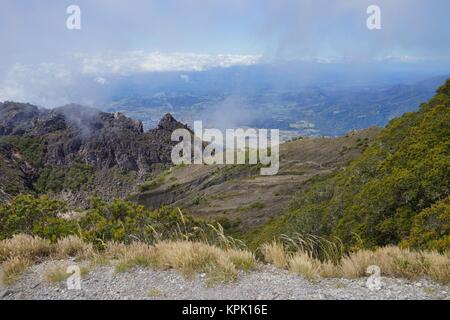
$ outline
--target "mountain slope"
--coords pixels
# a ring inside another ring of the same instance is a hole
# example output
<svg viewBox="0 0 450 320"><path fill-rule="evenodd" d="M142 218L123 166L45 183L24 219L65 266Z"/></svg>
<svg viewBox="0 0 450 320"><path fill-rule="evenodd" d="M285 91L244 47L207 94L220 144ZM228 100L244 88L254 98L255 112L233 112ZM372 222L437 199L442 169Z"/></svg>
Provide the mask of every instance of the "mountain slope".
<svg viewBox="0 0 450 320"><path fill-rule="evenodd" d="M132 198L140 204L153 208L157 208L162 205L175 205L183 208L187 212L195 216L219 218L220 217L241 222L240 226L241 232L247 232L249 228L253 228L267 222L269 218L277 216L282 213L295 191L306 189L314 177L326 175L340 170L347 165L348 161L356 158L379 132L380 128L374 127L362 131L352 132L345 136L336 138L306 138L280 144L280 168L278 174L273 176L261 176L257 165L194 165L175 166L140 187L141 191Z"/></svg>
<svg viewBox="0 0 450 320"><path fill-rule="evenodd" d="M298 193L294 198L287 213L269 223L253 235L253 241L258 242L269 239L282 233L292 234L296 232L307 233L323 236L338 236L349 248L362 240L365 246L369 247L397 243L418 247L445 250L450 247L450 207L449 203L450 185L450 79L445 83L428 103L421 105L419 111L405 114L401 117L392 120L369 147L343 171L321 179L311 186L306 193Z"/></svg>

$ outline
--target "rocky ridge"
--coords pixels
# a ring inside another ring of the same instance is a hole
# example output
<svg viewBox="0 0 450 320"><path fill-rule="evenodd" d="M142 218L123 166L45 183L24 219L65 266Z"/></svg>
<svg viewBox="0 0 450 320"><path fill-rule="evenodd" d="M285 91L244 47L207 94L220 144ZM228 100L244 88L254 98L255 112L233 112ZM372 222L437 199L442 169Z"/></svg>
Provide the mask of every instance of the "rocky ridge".
<svg viewBox="0 0 450 320"><path fill-rule="evenodd" d="M80 190L63 190L75 203L84 198L86 191L95 191L103 195L126 196L142 180L156 171L171 164L170 152L174 142L170 141L173 129L189 127L175 120L170 114L166 114L161 120L156 128L145 132L141 121L135 121L118 112L114 113L105 113L96 109L73 104L53 109L40 109L35 105L11 102L0 103L0 165L8 167L12 174L23 178L12 188L19 192L25 190L33 191L33 184L44 168L56 167L68 169L75 164L81 163L90 167L95 176L90 187L83 186ZM32 156L38 158L35 164L23 154L30 150L29 141L33 141L39 151ZM0 176L0 184L1 194L8 194L7 188L1 186L7 178L6 169ZM27 144L26 148L20 148L25 140Z"/></svg>

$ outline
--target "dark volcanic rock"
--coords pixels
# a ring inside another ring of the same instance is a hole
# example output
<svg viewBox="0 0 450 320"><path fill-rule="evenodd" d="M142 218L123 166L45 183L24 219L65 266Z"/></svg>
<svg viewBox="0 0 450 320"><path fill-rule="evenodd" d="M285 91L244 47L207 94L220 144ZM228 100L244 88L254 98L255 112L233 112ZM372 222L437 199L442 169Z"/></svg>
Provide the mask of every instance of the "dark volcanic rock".
<svg viewBox="0 0 450 320"><path fill-rule="evenodd" d="M33 122L37 120L39 116L39 109L35 106L28 104L18 103L7 101L0 105L0 135L19 135L23 134L28 131L34 126Z"/></svg>
<svg viewBox="0 0 450 320"><path fill-rule="evenodd" d="M179 124L173 117L170 113L166 113L163 117L158 124L157 129L164 130L168 130L172 131L178 128L180 128Z"/></svg>
<svg viewBox="0 0 450 320"><path fill-rule="evenodd" d="M189 128L174 119L170 114L166 114L161 120L157 128L144 132L142 122L133 120L118 112L113 114L102 112L93 108L72 104L50 110L40 109L34 105L10 102L0 103L0 136L16 135L35 136L40 137L44 146L43 167L50 166L70 166L76 162L80 162L91 165L98 172L111 170L124 173L135 172L135 177L142 177L151 172L155 165L167 166L171 164L171 149L176 142L171 141L172 131L178 128ZM101 176L108 177L107 190L112 192L116 186L123 185L122 181L113 179L112 175L104 172ZM33 176L34 172L26 166L22 166L21 171L28 176ZM95 181L98 185L103 183Z"/></svg>
<svg viewBox="0 0 450 320"><path fill-rule="evenodd" d="M28 104L6 102L0 106L0 135L19 135L44 136L48 144L45 159L46 163L58 165L71 163L77 159L103 169L117 166L124 170L146 171L152 163L169 163L172 143L170 138L173 130L187 127L174 119L170 114L166 114L161 120L157 128L144 133L142 122L133 120L118 112L112 114L102 112L96 109L73 104L50 110L40 110L36 107Z"/></svg>

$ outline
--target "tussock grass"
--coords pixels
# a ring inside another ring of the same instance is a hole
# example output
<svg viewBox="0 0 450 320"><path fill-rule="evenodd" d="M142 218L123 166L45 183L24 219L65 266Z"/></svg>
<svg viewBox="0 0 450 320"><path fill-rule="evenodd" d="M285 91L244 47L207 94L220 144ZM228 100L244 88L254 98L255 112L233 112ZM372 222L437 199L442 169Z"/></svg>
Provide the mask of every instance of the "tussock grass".
<svg viewBox="0 0 450 320"><path fill-rule="evenodd" d="M415 251L405 248L401 248L397 246L391 246L381 247L374 250L361 249L342 255L339 260L336 255L329 252L318 254L314 251L314 247L305 243L301 246L296 246L297 250L290 250L287 245L280 242L264 243L260 249L263 254L265 261L274 265L280 268L287 269L308 279L315 280L321 277L323 278L340 277L354 279L352 278L367 277L367 268L372 265L380 267L382 276L411 279L411 280L424 277L428 277L437 282L444 284L450 283L450 255L447 253L444 254L433 251ZM326 257L322 260L317 257Z"/></svg>
<svg viewBox="0 0 450 320"><path fill-rule="evenodd" d="M177 240L161 240L152 244L137 242L129 244L110 242L104 243L101 251L76 236L68 236L53 244L46 240L28 235L16 235L12 238L0 241L1 280L6 284L15 282L29 266L45 258L55 258L62 259L73 257L89 261L90 269L113 262L117 272L125 272L135 267L166 269L174 269L189 277L197 273L205 273L209 282L226 282L235 280L239 270L249 271L257 268L259 263L254 253L245 248L242 242L225 235L220 227L213 227L218 239L213 244L200 240L192 240L187 237L183 237ZM448 252L444 254L433 251L415 251L395 246L387 246L373 250L361 249L344 254L339 245L312 237L304 238L298 237L294 239L286 239L263 244L259 249L265 262L272 264L279 268L285 269L311 280L334 277L355 278L367 276L366 271L370 265L380 266L382 276L397 277L411 279L426 277L443 284L450 283L450 256ZM66 268L58 266L45 272L49 282L58 282L67 279ZM87 272L88 268L82 268L82 272Z"/></svg>
<svg viewBox="0 0 450 320"><path fill-rule="evenodd" d="M282 243L274 241L275 242L267 243L263 244L260 248L260 250L263 255L265 262L270 263L279 268L284 269L288 267L289 256L286 251L285 247Z"/></svg>
<svg viewBox="0 0 450 320"><path fill-rule="evenodd" d="M79 236L71 235L64 238L58 240L55 246L55 250L56 256L61 258L70 257L75 257L83 259L91 258L95 253L93 245L89 243L84 242Z"/></svg>
<svg viewBox="0 0 450 320"><path fill-rule="evenodd" d="M349 255L344 257L341 261L339 268L339 274L346 278L356 278L365 276L367 268L371 265L375 264L374 255L372 251L367 250L359 250Z"/></svg>
<svg viewBox="0 0 450 320"><path fill-rule="evenodd" d="M450 284L450 255L443 255L433 251L431 252L425 252L424 257L427 262L429 266L427 273L434 281L445 284Z"/></svg>
<svg viewBox="0 0 450 320"><path fill-rule="evenodd" d="M240 249L230 249L226 251L227 255L236 268L241 269L245 271L248 271L253 270L257 268L257 261L254 254L251 252L246 250Z"/></svg>
<svg viewBox="0 0 450 320"><path fill-rule="evenodd" d="M329 261L325 261L320 263L319 273L320 277L327 278L336 278L341 277L340 270L338 266L332 262Z"/></svg>
<svg viewBox="0 0 450 320"><path fill-rule="evenodd" d="M340 267L341 275L348 278L354 278L364 276L369 265L376 265L380 267L382 275L392 277L399 277L409 279L415 279L427 276L436 281L445 284L450 283L450 258L448 254L443 254L432 251L413 251L395 246L385 246L372 251L368 250L360 250L350 254L342 259Z"/></svg>
<svg viewBox="0 0 450 320"><path fill-rule="evenodd" d="M19 280L21 276L27 269L31 265L31 261L27 258L21 257L11 257L2 263L1 268L1 280L4 285L10 285L14 283Z"/></svg>
<svg viewBox="0 0 450 320"><path fill-rule="evenodd" d="M162 241L152 246L143 243L137 242L127 246L121 244L113 243L107 244L105 255L106 254L119 260L116 265L116 272L124 272L134 267L152 267L162 269L174 269L179 271L188 277L192 276L196 273L206 273L210 281L219 282L224 282L236 279L238 269L249 270L256 268L257 262L253 253L240 249L224 249L201 242L183 241Z"/></svg>
<svg viewBox="0 0 450 320"><path fill-rule="evenodd" d="M335 264L339 262L344 253L344 247L340 239L336 238L332 241L325 238L313 235L296 233L294 236L290 237L285 235L281 235L280 238L281 243L283 244L287 251L302 252L307 253L311 257L317 259L321 261L329 261Z"/></svg>
<svg viewBox="0 0 450 320"><path fill-rule="evenodd" d="M104 256L105 256L112 259L119 259L123 257L126 253L128 249L127 245L114 241L110 241L105 244Z"/></svg>
<svg viewBox="0 0 450 320"><path fill-rule="evenodd" d="M120 259L116 265L116 272L124 272L134 267L151 267L156 265L156 259L155 252L155 248L146 244L136 242L124 248L120 245L114 244L109 245L110 255L111 253Z"/></svg>
<svg viewBox="0 0 450 320"><path fill-rule="evenodd" d="M36 260L41 258L46 257L52 252L52 247L50 241L42 239L37 237L21 234L18 235L15 235L11 238L0 241L0 261L4 261L13 258L22 258L30 260Z"/></svg>
<svg viewBox="0 0 450 320"><path fill-rule="evenodd" d="M164 241L155 245L156 252L155 253L157 266L163 268L172 268L178 270L187 276L191 276L197 272L207 274L209 279L214 282L225 282L235 280L237 276L237 270L226 250L200 242L180 241Z"/></svg>
<svg viewBox="0 0 450 320"><path fill-rule="evenodd" d="M111 264L111 260L106 256L105 255L98 252L97 252L93 254L89 261L89 267L92 269L94 269L100 266L106 266Z"/></svg>
<svg viewBox="0 0 450 320"><path fill-rule="evenodd" d="M320 262L312 257L308 254L304 252L297 252L289 258L289 262L288 263L290 271L301 275L305 278L311 280L317 280L320 276Z"/></svg>

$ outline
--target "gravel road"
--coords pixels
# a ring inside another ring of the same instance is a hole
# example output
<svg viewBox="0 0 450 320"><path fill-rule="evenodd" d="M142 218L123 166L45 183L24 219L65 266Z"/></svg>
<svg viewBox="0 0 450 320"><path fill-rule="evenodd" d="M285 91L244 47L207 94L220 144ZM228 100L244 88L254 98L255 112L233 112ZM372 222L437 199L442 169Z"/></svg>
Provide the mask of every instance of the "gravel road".
<svg viewBox="0 0 450 320"><path fill-rule="evenodd" d="M124 273L116 273L113 266L101 266L89 272L81 281L81 290L68 290L66 282L50 283L44 279L45 271L56 262L48 261L31 267L18 282L8 287L0 285L0 299L155 299L249 299L253 300L280 299L443 299L450 300L450 286L439 285L427 279L410 281L402 279L382 278L382 286L381 290L371 291L366 286L366 279L362 278L354 280L342 279L326 279L314 282L308 281L297 275L266 265L261 267L256 271L245 273L240 273L237 282L207 286L206 275L200 274L190 279L173 270L156 270L136 268Z"/></svg>

